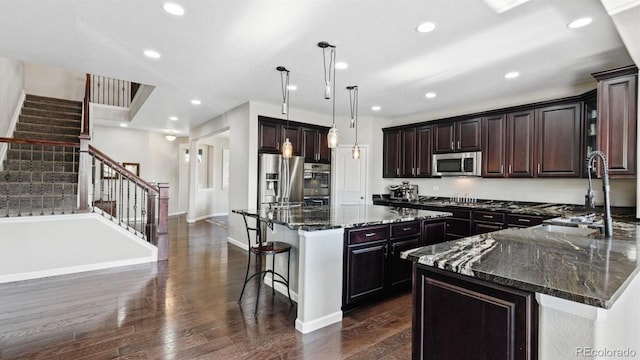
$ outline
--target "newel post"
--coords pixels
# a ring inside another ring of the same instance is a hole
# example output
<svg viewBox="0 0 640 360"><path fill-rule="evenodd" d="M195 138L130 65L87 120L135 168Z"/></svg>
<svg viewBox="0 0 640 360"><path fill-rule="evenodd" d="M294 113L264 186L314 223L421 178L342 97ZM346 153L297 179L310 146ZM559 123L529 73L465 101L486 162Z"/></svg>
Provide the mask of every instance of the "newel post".
<svg viewBox="0 0 640 360"><path fill-rule="evenodd" d="M147 202L146 222L145 231L148 241L153 244L157 246L157 237L156 214L156 208L158 197L158 193L155 191L148 191ZM150 183L155 189L158 184L155 183Z"/></svg>
<svg viewBox="0 0 640 360"><path fill-rule="evenodd" d="M158 252L158 261L168 260L169 243L168 224L168 214L169 192L169 183L159 183L158 186L160 191L159 195L158 214L157 242Z"/></svg>
<svg viewBox="0 0 640 360"><path fill-rule="evenodd" d="M78 213L89 212L88 208L90 203L89 196L89 190L92 172L91 163L91 157L89 153L90 134L82 134L79 136L80 142L79 162L78 175Z"/></svg>

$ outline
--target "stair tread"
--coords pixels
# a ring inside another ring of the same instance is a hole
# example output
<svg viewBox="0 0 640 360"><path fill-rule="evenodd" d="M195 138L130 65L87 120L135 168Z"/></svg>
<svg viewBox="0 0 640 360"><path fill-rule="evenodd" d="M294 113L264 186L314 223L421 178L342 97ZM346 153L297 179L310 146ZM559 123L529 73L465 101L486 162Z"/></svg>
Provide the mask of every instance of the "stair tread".
<svg viewBox="0 0 640 360"><path fill-rule="evenodd" d="M34 119L37 120L41 120L58 121L66 123L78 124L78 127L82 122L81 118L76 119L62 118L57 118L48 116L44 116L27 114L22 114L20 115L19 116L21 122L23 119L30 120Z"/></svg>
<svg viewBox="0 0 640 360"><path fill-rule="evenodd" d="M26 100L44 102L54 102L67 104L74 105L82 106L82 101L65 99L50 97L43 96L31 94L26 94L25 99Z"/></svg>

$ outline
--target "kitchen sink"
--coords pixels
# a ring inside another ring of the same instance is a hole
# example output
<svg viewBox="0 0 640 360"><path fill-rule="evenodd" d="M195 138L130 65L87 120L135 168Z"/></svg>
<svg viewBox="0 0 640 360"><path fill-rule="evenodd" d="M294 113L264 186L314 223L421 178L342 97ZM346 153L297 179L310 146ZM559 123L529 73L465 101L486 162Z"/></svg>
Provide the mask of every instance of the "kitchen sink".
<svg viewBox="0 0 640 360"><path fill-rule="evenodd" d="M576 236L587 237L593 238L600 237L601 234L599 229L589 228L583 228L577 227L556 225L550 224L543 224L531 228L531 230L544 231L546 232L559 233Z"/></svg>

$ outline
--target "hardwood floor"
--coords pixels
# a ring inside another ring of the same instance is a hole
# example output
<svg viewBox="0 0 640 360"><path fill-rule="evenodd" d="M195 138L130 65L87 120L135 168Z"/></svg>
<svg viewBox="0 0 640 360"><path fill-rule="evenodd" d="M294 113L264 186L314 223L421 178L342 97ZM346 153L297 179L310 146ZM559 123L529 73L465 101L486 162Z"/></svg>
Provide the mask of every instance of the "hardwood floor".
<svg viewBox="0 0 640 360"><path fill-rule="evenodd" d="M246 265L246 252L226 242L227 232L223 222L202 221L189 225L182 216L170 219L170 261L126 267L0 285L0 359L297 359L409 359L411 355L411 298L408 294L344 314L343 322L303 335L294 330L296 310L281 293L272 298L269 286L262 286L258 317L253 316L257 290L255 284L248 284L241 305L236 302L242 287Z"/></svg>

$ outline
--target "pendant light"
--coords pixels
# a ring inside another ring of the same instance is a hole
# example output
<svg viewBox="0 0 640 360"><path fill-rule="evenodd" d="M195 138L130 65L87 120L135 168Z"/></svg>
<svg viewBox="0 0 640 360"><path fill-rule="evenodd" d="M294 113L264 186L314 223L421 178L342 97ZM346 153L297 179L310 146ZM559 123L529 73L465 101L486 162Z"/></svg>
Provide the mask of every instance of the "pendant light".
<svg viewBox="0 0 640 360"><path fill-rule="evenodd" d="M355 86L347 86L346 89L349 90L349 94L351 117L351 127L355 127L355 141L354 145L352 149L352 159L360 159L360 149L358 145L358 85Z"/></svg>
<svg viewBox="0 0 640 360"><path fill-rule="evenodd" d="M282 114L286 114L287 122L287 129L289 124L289 70L282 66L279 66L275 69L280 72L281 78L282 96L283 100L282 105ZM293 156L293 150L292 143L290 142L288 136L283 143L282 148L282 157L287 160Z"/></svg>
<svg viewBox="0 0 640 360"><path fill-rule="evenodd" d="M339 134L335 124L335 70L336 48L335 46L328 43L328 42L323 41L316 44L322 49L323 53L324 77L325 81L324 94L324 99L332 99L332 126L329 130L327 136L328 148L336 148L338 144L338 138ZM327 68L327 49L329 49L329 65ZM330 95L334 92L334 96Z"/></svg>

